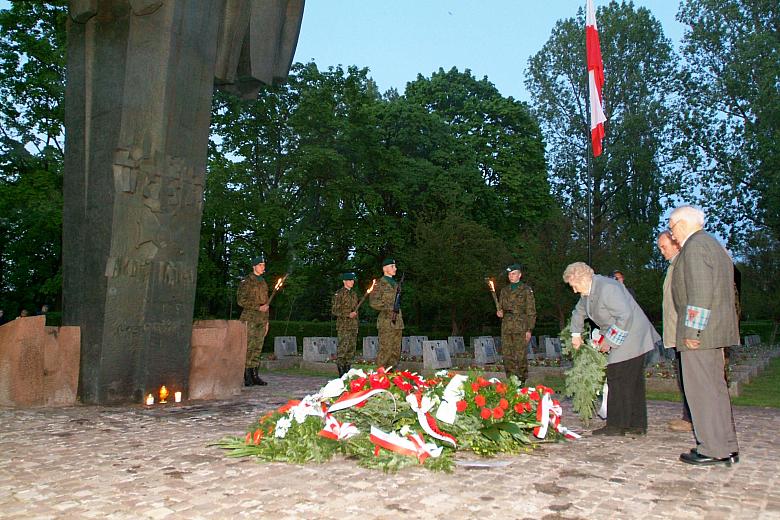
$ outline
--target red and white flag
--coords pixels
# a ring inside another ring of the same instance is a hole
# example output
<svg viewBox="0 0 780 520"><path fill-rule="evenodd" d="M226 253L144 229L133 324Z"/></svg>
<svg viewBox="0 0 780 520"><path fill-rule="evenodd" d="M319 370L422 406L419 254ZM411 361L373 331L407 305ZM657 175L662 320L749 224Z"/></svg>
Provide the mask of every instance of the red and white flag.
<svg viewBox="0 0 780 520"><path fill-rule="evenodd" d="M586 13L586 46L590 104L590 122L592 146L594 158L602 154L602 141L605 135L604 124L607 120L603 110L603 100L602 89L604 82L604 71L594 7L593 0L587 0Z"/></svg>

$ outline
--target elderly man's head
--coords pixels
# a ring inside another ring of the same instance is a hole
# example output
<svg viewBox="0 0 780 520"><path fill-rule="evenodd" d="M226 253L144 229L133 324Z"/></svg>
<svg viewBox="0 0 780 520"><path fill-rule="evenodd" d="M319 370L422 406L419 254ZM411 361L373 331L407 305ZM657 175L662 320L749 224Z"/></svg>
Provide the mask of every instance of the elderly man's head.
<svg viewBox="0 0 780 520"><path fill-rule="evenodd" d="M701 230L704 226L705 215L700 209L687 205L676 208L670 215L668 228L672 236L678 243L682 243L691 235L697 231Z"/></svg>
<svg viewBox="0 0 780 520"><path fill-rule="evenodd" d="M584 262L576 262L567 266L563 274L563 280L571 286L574 292L585 295L589 293L594 273L593 269Z"/></svg>
<svg viewBox="0 0 780 520"><path fill-rule="evenodd" d="M670 232L667 230L660 233L657 240L657 244L662 255L666 260L670 260L676 256L679 252L680 248L679 244L674 240Z"/></svg>

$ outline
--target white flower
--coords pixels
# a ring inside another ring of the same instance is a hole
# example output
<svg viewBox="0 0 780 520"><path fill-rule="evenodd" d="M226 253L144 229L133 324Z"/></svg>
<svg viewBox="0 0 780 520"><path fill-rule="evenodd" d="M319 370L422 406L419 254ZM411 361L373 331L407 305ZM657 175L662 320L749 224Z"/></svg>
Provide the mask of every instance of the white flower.
<svg viewBox="0 0 780 520"><path fill-rule="evenodd" d="M289 413L295 420L298 424L302 424L309 415L323 417L324 413L321 406L318 397L316 395L308 395L297 405L290 409Z"/></svg>
<svg viewBox="0 0 780 520"><path fill-rule="evenodd" d="M449 371L446 369L445 369L435 372L435 376L442 377L446 377L449 375Z"/></svg>
<svg viewBox="0 0 780 520"><path fill-rule="evenodd" d="M348 379L354 376L355 376L363 378L367 377L365 372L361 369L357 368L351 368L347 373L343 375L341 379L344 380Z"/></svg>
<svg viewBox="0 0 780 520"><path fill-rule="evenodd" d="M282 417L277 421L275 431L275 437L280 438L284 438L287 432L292 424L292 420L288 417Z"/></svg>
<svg viewBox="0 0 780 520"><path fill-rule="evenodd" d="M329 381L320 391L321 396L325 398L332 398L336 397L340 395L345 391L345 387L344 380L339 378Z"/></svg>

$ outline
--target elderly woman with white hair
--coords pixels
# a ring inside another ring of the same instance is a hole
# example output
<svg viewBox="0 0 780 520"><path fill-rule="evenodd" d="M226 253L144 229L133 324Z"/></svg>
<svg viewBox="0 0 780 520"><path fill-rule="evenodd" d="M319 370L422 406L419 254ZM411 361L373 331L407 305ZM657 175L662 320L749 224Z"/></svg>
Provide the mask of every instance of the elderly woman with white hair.
<svg viewBox="0 0 780 520"><path fill-rule="evenodd" d="M563 274L563 280L571 286L573 290L581 296L572 313L571 324L573 348L579 348L583 342L581 336L585 318L589 318L600 328L601 336L597 341L602 352L608 352L607 377L608 388L607 401L607 423L605 427L594 431L593 435L621 436L627 434L644 435L647 430L647 420L644 365L645 353L651 351L660 337L644 313L622 283L613 279L595 274L592 268L582 261L568 265Z"/></svg>

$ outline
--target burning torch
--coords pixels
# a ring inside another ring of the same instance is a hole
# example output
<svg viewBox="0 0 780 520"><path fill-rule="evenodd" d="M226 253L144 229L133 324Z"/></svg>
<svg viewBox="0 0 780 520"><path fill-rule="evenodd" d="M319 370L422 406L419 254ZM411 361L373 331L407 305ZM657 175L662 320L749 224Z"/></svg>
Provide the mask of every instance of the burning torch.
<svg viewBox="0 0 780 520"><path fill-rule="evenodd" d="M501 311L500 305L498 300L495 288L495 284L493 280L491 279L487 279L487 283L493 299L494 301L497 312Z"/></svg>
<svg viewBox="0 0 780 520"><path fill-rule="evenodd" d="M269 306L277 293L282 287L287 278L289 277L290 273L288 273L283 276L279 278L274 286L272 293L269 298L268 302L266 304Z"/></svg>
<svg viewBox="0 0 780 520"><path fill-rule="evenodd" d="M360 307L368 296L373 290L375 287L376 283L376 279L375 278L372 282L372 283L360 300L357 305L353 310L353 312L357 312Z"/></svg>

